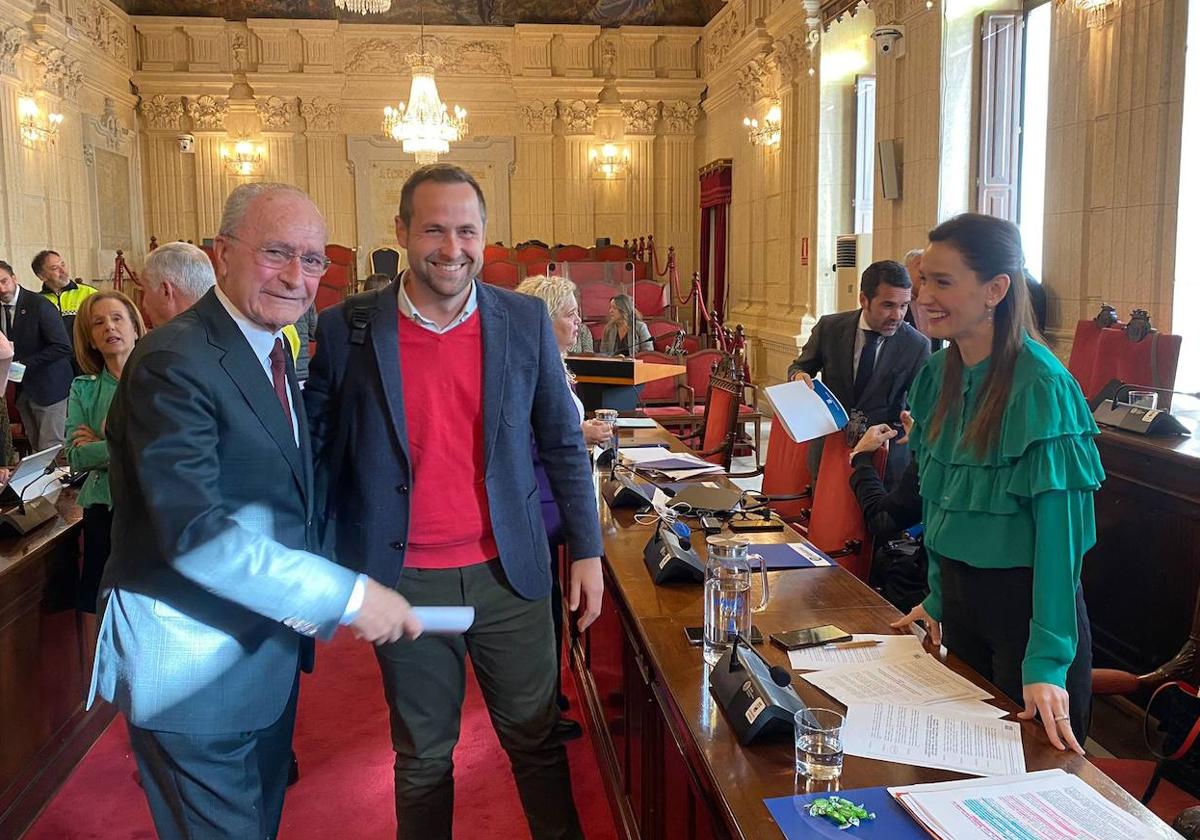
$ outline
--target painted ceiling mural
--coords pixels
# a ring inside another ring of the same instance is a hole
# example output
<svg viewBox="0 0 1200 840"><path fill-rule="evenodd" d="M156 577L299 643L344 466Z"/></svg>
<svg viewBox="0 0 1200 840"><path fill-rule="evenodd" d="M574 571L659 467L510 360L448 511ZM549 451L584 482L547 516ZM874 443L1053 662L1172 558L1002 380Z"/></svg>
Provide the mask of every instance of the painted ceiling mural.
<svg viewBox="0 0 1200 840"><path fill-rule="evenodd" d="M704 25L721 7L725 0L424 0L423 4L410 0L393 0L391 11L382 14L362 16L336 9L332 0L116 0L129 14L223 17L230 20L253 18L295 18L338 19L345 22L368 23L417 24L422 16L429 25L511 25L517 23L563 23L608 26L631 25Z"/></svg>

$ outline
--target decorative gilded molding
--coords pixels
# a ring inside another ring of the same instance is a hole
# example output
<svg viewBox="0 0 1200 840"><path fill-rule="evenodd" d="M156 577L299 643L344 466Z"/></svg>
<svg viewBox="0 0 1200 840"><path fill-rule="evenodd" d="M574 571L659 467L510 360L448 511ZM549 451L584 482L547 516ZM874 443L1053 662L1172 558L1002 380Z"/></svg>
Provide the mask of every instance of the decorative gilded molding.
<svg viewBox="0 0 1200 840"><path fill-rule="evenodd" d="M695 124L699 116L699 110L697 106L683 100L678 100L668 105L664 103L662 109L662 116L664 132L674 134L692 134Z"/></svg>
<svg viewBox="0 0 1200 840"><path fill-rule="evenodd" d="M203 130L220 129L224 127L224 121L228 106L227 99L223 97L218 98L206 94L193 99L189 99L187 106L187 113L192 118L194 128Z"/></svg>
<svg viewBox="0 0 1200 840"><path fill-rule="evenodd" d="M292 117L295 112L295 98L285 100L277 96L264 97L256 100L256 110L264 128L273 129L279 129L286 128L290 125Z"/></svg>
<svg viewBox="0 0 1200 840"><path fill-rule="evenodd" d="M89 42L119 64L127 65L129 60L129 41L130 35L127 26L103 4L94 0L77 0L73 5L71 20L75 28Z"/></svg>
<svg viewBox="0 0 1200 840"><path fill-rule="evenodd" d="M83 81L83 70L80 62L72 58L59 48L48 45L42 45L34 49L36 62L39 66L42 76L41 85L47 90L61 97L74 100Z"/></svg>
<svg viewBox="0 0 1200 840"><path fill-rule="evenodd" d="M308 131L332 131L337 129L341 110L341 105L324 97L317 96L310 100L306 100L301 104L300 111L306 122Z"/></svg>
<svg viewBox="0 0 1200 840"><path fill-rule="evenodd" d="M752 105L768 94L768 88L776 61L772 56L765 53L761 53L752 59L737 72L737 87L746 103Z"/></svg>
<svg viewBox="0 0 1200 840"><path fill-rule="evenodd" d="M555 104L536 100L521 107L519 112L524 129L529 133L549 133L552 129L553 120L557 117L557 109Z"/></svg>
<svg viewBox="0 0 1200 840"><path fill-rule="evenodd" d="M168 97L162 94L157 94L149 100L142 100L139 107L149 129L178 130L184 113L184 107L179 97Z"/></svg>
<svg viewBox="0 0 1200 840"><path fill-rule="evenodd" d="M711 34L706 37L706 61L707 67L712 68L721 63L725 57L741 38L744 32L741 3L735 7L729 8L729 12L713 27Z"/></svg>
<svg viewBox="0 0 1200 840"><path fill-rule="evenodd" d="M0 73L4 74L15 75L15 67L16 57L26 37L26 31L20 26L4 26L0 31Z"/></svg>
<svg viewBox="0 0 1200 840"><path fill-rule="evenodd" d="M622 104L622 116L625 132L636 134L653 134L659 114L659 103L651 103L645 100L636 100Z"/></svg>
<svg viewBox="0 0 1200 840"><path fill-rule="evenodd" d="M582 100L573 100L569 102L558 101L558 116L562 121L566 132L572 134L589 134L593 132L593 126L598 110L598 103L589 103Z"/></svg>

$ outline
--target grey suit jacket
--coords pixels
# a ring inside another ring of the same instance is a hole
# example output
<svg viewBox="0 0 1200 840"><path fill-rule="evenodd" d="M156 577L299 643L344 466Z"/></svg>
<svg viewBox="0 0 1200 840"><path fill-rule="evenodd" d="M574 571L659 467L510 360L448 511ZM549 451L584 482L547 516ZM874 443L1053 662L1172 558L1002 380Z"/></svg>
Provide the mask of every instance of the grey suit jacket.
<svg viewBox="0 0 1200 840"><path fill-rule="evenodd" d="M305 550L314 544L312 469L300 391L289 365L292 401L298 415L300 448L259 359L212 290L191 309L141 339L125 368L106 422L114 516L112 551L101 588L105 595L89 704L97 693L118 706L132 724L147 729L198 734L262 729L279 718L290 693L303 652L311 656L311 636L330 637L342 616L354 584L355 574Z"/></svg>
<svg viewBox="0 0 1200 840"><path fill-rule="evenodd" d="M854 400L853 354L860 309L855 310L827 315L819 319L801 353L788 369L789 380L798 370L813 376L821 373L821 379L847 410L857 408L865 414L870 424L898 422L900 413L907 407L907 393L919 370L930 354L929 340L908 324L902 322L896 334L888 338L880 349L872 375L860 400Z"/></svg>

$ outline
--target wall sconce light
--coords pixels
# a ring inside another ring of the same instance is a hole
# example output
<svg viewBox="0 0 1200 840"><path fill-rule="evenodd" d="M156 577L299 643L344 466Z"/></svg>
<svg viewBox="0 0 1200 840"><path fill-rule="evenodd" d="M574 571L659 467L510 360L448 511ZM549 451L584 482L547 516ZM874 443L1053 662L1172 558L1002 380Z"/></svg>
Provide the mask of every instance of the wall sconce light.
<svg viewBox="0 0 1200 840"><path fill-rule="evenodd" d="M748 117L744 118L743 123L748 130L750 142L754 145L777 146L781 140L781 110L779 104L772 104L768 110L761 125L758 120Z"/></svg>
<svg viewBox="0 0 1200 840"><path fill-rule="evenodd" d="M52 145L64 118L62 114L52 112L47 114L43 121L41 110L33 96L29 95L24 95L19 98L18 107L20 135L24 145L33 148L41 144L48 144Z"/></svg>
<svg viewBox="0 0 1200 840"><path fill-rule="evenodd" d="M1059 5L1068 4L1085 16L1088 28L1096 28L1104 26L1107 22L1110 8L1115 8L1120 0L1059 0Z"/></svg>
<svg viewBox="0 0 1200 840"><path fill-rule="evenodd" d="M629 154L627 150L621 150L613 143L607 143L598 149L594 148L590 152L590 159L593 171L594 177L608 179L612 179L622 176L627 170L629 163Z"/></svg>
<svg viewBox="0 0 1200 840"><path fill-rule="evenodd" d="M229 173L236 176L243 177L261 174L263 165L263 150L261 146L256 146L247 140L243 139L238 141L232 148L226 145L222 145L220 154Z"/></svg>

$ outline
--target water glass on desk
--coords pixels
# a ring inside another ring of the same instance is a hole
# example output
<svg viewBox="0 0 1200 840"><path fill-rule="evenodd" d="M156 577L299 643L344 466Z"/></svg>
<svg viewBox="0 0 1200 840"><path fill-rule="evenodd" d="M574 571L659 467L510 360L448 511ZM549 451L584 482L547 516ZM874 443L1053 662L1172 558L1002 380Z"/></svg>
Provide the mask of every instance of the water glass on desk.
<svg viewBox="0 0 1200 840"><path fill-rule="evenodd" d="M795 750L796 772L802 776L818 780L840 779L844 756L841 732L844 721L843 715L833 710L812 707L798 710L794 716Z"/></svg>
<svg viewBox="0 0 1200 840"><path fill-rule="evenodd" d="M612 435L609 443L604 449L611 450L615 459L619 454L619 435L616 423L619 413L616 409L602 409L595 409L594 415L595 419L610 424L612 431Z"/></svg>

